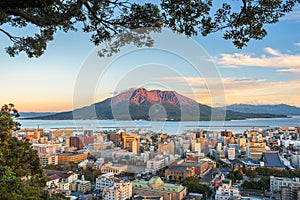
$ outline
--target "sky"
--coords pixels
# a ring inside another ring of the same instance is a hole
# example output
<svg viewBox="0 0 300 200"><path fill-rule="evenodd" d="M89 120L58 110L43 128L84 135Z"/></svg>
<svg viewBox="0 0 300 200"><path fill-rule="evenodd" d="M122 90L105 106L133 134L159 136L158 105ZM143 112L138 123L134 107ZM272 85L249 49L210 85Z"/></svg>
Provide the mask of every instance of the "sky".
<svg viewBox="0 0 300 200"><path fill-rule="evenodd" d="M278 104L283 103L300 107L300 7L298 6L293 13L289 14L276 24L267 26L268 35L262 40L250 42L247 47L240 50L233 46L231 42L223 39L221 33L212 34L206 37L197 36L190 39L167 31L153 36L155 43L153 48L138 48L131 46L122 49L121 53L109 58L101 58L96 55L101 46L97 48L89 41L90 35L80 32L57 32L53 41L49 43L45 54L38 58L28 58L22 52L18 57L11 58L5 52L4 47L10 44L7 38L0 34L0 86L1 90L0 103L14 103L19 111L52 111L56 112L69 110L103 100L130 88L144 87L150 89L175 90L180 93L196 100L200 103L216 106L239 103L260 104Z"/></svg>

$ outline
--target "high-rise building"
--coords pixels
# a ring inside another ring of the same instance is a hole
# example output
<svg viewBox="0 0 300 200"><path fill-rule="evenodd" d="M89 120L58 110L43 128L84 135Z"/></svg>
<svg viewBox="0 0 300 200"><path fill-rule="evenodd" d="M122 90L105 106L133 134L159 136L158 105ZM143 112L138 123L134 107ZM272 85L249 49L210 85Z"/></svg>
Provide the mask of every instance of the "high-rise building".
<svg viewBox="0 0 300 200"><path fill-rule="evenodd" d="M135 153L139 153L140 151L140 136L132 134L130 135L125 135L124 133L123 137L123 141L124 149L126 149L128 151L133 152L133 150L137 152ZM136 142L133 142L134 141Z"/></svg>

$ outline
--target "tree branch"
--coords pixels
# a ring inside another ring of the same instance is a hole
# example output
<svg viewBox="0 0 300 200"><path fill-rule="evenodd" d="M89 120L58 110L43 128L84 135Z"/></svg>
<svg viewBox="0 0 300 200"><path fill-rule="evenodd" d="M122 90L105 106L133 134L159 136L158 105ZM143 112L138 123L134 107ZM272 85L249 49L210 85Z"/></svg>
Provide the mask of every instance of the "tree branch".
<svg viewBox="0 0 300 200"><path fill-rule="evenodd" d="M2 32L9 37L9 38L12 42L16 42L19 38L20 40L20 37L14 36L9 33L6 31L0 28L1 33Z"/></svg>

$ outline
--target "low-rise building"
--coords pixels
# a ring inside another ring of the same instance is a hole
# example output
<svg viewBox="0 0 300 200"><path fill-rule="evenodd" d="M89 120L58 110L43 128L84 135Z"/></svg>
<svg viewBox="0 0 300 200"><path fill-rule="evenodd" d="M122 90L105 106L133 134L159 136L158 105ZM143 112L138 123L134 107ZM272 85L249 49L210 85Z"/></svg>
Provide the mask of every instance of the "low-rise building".
<svg viewBox="0 0 300 200"><path fill-rule="evenodd" d="M59 177L58 180L59 178L62 182L66 182L70 183L78 179L78 174L71 172L73 171L65 172L61 171L53 170L44 169L43 172L44 173L49 177L56 175L55 176L55 177Z"/></svg>
<svg viewBox="0 0 300 200"><path fill-rule="evenodd" d="M163 197L163 200L177 200L184 199L184 198L187 194L187 188L181 185L165 183L162 181L160 177L153 177L148 181L143 180L133 181L132 185L133 189L133 194L136 195L143 195L156 196Z"/></svg>
<svg viewBox="0 0 300 200"><path fill-rule="evenodd" d="M116 175L120 174L121 173L126 171L127 169L127 165L116 164L114 165L111 163L107 163L103 165L102 165L101 169L101 173L112 173Z"/></svg>
<svg viewBox="0 0 300 200"><path fill-rule="evenodd" d="M222 185L218 187L218 189L216 191L215 200L236 200L241 198L240 190L238 188L234 187L232 187L232 183L231 180L227 179L223 179L225 180L222 180Z"/></svg>
<svg viewBox="0 0 300 200"><path fill-rule="evenodd" d="M70 183L66 182L59 182L58 185L60 190L64 190L65 191L70 190Z"/></svg>
<svg viewBox="0 0 300 200"><path fill-rule="evenodd" d="M90 181L82 180L76 180L74 181L70 184L71 188L72 191L79 192L83 192L83 193L87 192L91 190L91 183Z"/></svg>
<svg viewBox="0 0 300 200"><path fill-rule="evenodd" d="M179 166L170 166L169 168L165 170L165 176L167 180L183 181L184 180L189 177L191 177L195 175L195 169L193 167Z"/></svg>

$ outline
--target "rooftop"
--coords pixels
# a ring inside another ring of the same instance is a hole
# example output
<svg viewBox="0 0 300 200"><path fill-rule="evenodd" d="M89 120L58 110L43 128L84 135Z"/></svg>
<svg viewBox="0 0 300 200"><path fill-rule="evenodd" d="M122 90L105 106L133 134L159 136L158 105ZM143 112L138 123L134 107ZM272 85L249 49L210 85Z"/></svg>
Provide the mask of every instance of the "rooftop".
<svg viewBox="0 0 300 200"><path fill-rule="evenodd" d="M169 170L182 171L188 171L188 168L185 166L171 166L170 165Z"/></svg>
<svg viewBox="0 0 300 200"><path fill-rule="evenodd" d="M285 168L285 165L281 162L278 152L274 151L268 151L263 153L263 158L264 166L268 167L281 168Z"/></svg>

